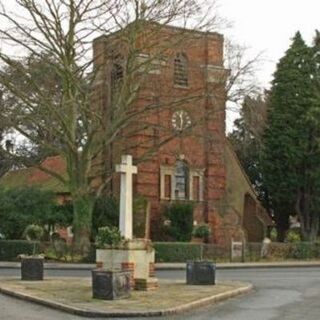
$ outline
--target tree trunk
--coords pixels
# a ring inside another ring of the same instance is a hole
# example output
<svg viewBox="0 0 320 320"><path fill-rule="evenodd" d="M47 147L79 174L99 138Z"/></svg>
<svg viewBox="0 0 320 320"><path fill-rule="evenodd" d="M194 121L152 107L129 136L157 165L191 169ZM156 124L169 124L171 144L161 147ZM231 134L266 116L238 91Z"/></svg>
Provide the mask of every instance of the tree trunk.
<svg viewBox="0 0 320 320"><path fill-rule="evenodd" d="M276 227L277 231L277 241L280 242L284 242L287 230L288 230L289 226L288 218L289 218L287 213L286 212L286 211L281 208L275 210Z"/></svg>
<svg viewBox="0 0 320 320"><path fill-rule="evenodd" d="M90 249L91 243L90 238L91 234L92 218L92 214L94 202L93 198L89 195L82 192L76 192L73 196L73 211L74 217L73 215L74 240L75 248L78 253L84 256L88 255Z"/></svg>
<svg viewBox="0 0 320 320"><path fill-rule="evenodd" d="M300 222L302 238L305 241L312 242L316 241L319 229L319 218L318 214L314 210L312 205L312 201L311 197L300 191L300 193L297 198L296 210L298 214Z"/></svg>
<svg viewBox="0 0 320 320"><path fill-rule="evenodd" d="M301 225L301 230L303 241L314 242L317 240L317 236L319 231L319 218L316 213L311 215L309 212L309 214L312 216L307 219L303 218L302 220L300 217Z"/></svg>

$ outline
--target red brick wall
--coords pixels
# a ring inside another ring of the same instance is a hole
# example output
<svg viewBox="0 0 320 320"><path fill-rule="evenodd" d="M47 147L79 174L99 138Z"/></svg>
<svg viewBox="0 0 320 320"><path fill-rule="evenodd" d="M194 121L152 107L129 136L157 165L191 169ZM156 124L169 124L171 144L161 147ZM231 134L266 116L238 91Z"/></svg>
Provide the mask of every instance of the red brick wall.
<svg viewBox="0 0 320 320"><path fill-rule="evenodd" d="M124 152L132 154L135 161L141 160L148 150L175 133L172 127L171 117L175 109L182 109L188 111L194 125L192 133L173 138L146 160L138 164L138 174L134 180L134 192L147 198L151 203L151 219L155 224L160 213L160 165L174 165L178 156L183 155L190 168L204 168L204 202L195 211L195 218L200 221L207 220L214 228L219 218L215 203L224 195L226 183L226 173L223 157L225 130L225 100L223 88L223 84L207 82L207 65L213 65L219 67L223 67L223 37L217 34L195 33L189 32L188 39L165 51L164 56L165 63L160 69L162 74L148 74L136 100L132 107L137 109L142 108L154 98L162 106L152 113L142 114L138 123L147 123L148 127L137 132L121 142L114 148L113 161L119 161L120 154ZM173 60L178 52L182 52L188 57L189 88L178 88L174 86L174 67ZM108 72L107 51L106 39L102 37L94 41L94 55L97 65L103 66L103 72ZM164 28L160 38L167 39L178 31L170 28ZM186 101L178 106L168 107L176 99L185 99ZM107 96L101 102L103 107L108 108ZM118 183L114 183L114 193L118 188ZM108 86L106 82L105 86L100 84L100 89Z"/></svg>

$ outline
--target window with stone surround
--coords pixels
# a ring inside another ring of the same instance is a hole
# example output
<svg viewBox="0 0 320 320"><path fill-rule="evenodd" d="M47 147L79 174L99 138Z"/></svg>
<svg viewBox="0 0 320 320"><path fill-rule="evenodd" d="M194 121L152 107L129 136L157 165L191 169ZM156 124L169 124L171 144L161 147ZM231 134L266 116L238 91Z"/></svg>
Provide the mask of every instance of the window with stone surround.
<svg viewBox="0 0 320 320"><path fill-rule="evenodd" d="M204 169L194 168L189 167L186 162L179 160L175 166L163 165L160 168L160 198L163 200L184 200L199 201L203 201L204 185Z"/></svg>
<svg viewBox="0 0 320 320"><path fill-rule="evenodd" d="M188 87L188 61L187 56L183 53L178 53L175 58L174 61L174 85L175 85L183 87Z"/></svg>
<svg viewBox="0 0 320 320"><path fill-rule="evenodd" d="M175 195L175 199L179 199L184 200L189 198L189 189L188 183L189 181L189 171L188 166L186 162L181 160L176 161L175 170L175 185L174 189Z"/></svg>

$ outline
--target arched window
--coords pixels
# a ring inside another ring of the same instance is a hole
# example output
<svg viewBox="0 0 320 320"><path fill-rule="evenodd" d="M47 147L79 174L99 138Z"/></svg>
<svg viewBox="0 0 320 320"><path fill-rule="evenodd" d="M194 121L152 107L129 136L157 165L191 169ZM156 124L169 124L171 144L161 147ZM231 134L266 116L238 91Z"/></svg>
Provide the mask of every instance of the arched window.
<svg viewBox="0 0 320 320"><path fill-rule="evenodd" d="M184 161L179 160L176 162L175 171L175 199L187 199L188 197L189 176L189 170L186 162Z"/></svg>
<svg viewBox="0 0 320 320"><path fill-rule="evenodd" d="M174 84L179 86L188 87L188 60L185 54L181 53L178 53L175 58L174 61Z"/></svg>

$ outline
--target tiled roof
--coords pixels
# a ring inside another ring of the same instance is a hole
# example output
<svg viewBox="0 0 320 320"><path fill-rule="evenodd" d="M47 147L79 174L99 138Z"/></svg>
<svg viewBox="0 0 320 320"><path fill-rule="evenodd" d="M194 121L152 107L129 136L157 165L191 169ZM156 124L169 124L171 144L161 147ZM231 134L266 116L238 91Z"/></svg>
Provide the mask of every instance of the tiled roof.
<svg viewBox="0 0 320 320"><path fill-rule="evenodd" d="M68 193L68 188L64 184L54 177L35 167L29 167L31 168L26 168L8 171L0 180L0 187L11 188L15 188L25 186L36 186L46 190L50 190L57 193ZM58 156L48 157L42 162L42 166L54 172L65 176L66 167L65 162L62 158Z"/></svg>

